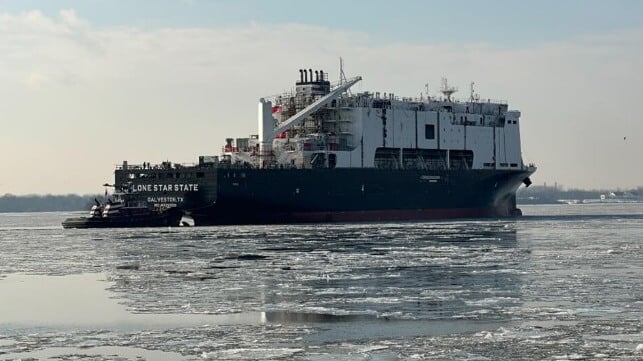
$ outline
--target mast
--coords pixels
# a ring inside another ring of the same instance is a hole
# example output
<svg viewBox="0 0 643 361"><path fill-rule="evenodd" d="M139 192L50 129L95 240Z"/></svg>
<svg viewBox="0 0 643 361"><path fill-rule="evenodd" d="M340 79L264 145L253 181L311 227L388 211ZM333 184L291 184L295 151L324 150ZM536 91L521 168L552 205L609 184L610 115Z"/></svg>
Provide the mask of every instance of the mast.
<svg viewBox="0 0 643 361"><path fill-rule="evenodd" d="M339 84L340 86L347 82L347 79L343 69L343 59L344 58L340 57L340 75ZM349 95L353 95L352 94L349 88L347 91Z"/></svg>

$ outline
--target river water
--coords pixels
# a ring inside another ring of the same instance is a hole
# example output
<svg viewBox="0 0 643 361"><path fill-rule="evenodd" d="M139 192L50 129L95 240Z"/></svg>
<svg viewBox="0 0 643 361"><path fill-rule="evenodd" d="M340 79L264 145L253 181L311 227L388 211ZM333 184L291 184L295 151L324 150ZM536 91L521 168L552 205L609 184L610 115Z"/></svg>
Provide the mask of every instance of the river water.
<svg viewBox="0 0 643 361"><path fill-rule="evenodd" d="M70 213L40 213L0 214L0 360L483 360L643 360L643 204L596 204L588 205L522 206L525 216L517 220L472 220L429 222L96 230L63 230L59 224Z"/></svg>

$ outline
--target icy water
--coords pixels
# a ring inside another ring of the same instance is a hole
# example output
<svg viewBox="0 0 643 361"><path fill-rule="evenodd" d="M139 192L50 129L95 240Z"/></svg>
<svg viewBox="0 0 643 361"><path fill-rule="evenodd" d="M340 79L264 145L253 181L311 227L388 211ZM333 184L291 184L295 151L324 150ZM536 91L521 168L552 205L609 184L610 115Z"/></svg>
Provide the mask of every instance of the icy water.
<svg viewBox="0 0 643 361"><path fill-rule="evenodd" d="M475 220L434 222L99 230L64 230L59 226L66 213L0 214L0 360L454 360L643 360L643 204L609 205L522 206L525 216L518 220Z"/></svg>

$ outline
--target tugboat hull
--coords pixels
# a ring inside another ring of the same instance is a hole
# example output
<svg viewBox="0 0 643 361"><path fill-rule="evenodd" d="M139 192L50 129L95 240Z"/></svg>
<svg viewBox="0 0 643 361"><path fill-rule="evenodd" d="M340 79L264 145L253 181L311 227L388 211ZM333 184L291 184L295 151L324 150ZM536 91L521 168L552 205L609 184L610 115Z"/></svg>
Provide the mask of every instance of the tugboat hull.
<svg viewBox="0 0 643 361"><path fill-rule="evenodd" d="M68 218L62 222L63 228L68 229L75 228L79 229L94 228L123 228L146 227L161 227L178 226L183 213L179 211L167 211L167 212L156 214L129 216L107 217L80 217Z"/></svg>

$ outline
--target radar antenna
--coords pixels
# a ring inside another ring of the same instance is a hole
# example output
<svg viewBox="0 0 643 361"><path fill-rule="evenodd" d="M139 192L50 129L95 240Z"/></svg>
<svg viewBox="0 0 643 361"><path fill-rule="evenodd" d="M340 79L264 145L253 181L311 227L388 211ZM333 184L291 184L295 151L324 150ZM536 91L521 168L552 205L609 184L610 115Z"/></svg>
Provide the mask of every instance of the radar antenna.
<svg viewBox="0 0 643 361"><path fill-rule="evenodd" d="M442 77L442 84L441 91L447 99L447 101L451 102L451 95L459 90L458 89L457 87L449 87L448 85L447 78Z"/></svg>

